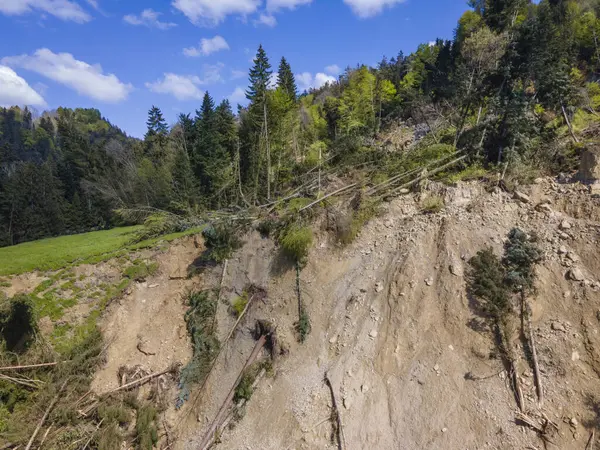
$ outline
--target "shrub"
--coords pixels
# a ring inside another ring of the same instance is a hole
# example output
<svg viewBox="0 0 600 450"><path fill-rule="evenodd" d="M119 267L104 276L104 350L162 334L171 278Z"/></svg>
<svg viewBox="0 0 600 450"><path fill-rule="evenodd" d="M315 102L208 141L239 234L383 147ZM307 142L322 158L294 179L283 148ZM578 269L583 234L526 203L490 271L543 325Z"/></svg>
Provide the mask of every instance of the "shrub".
<svg viewBox="0 0 600 450"><path fill-rule="evenodd" d="M213 225L210 225L202 232L207 250L204 255L203 259L217 262L221 262L231 257L234 251L241 247L242 242L238 237L238 231L233 226L225 224L217 224Z"/></svg>
<svg viewBox="0 0 600 450"><path fill-rule="evenodd" d="M456 183L460 181L467 181L480 179L487 176L488 172L482 165L478 164L474 164L470 166L459 172L457 172L448 176L448 183Z"/></svg>
<svg viewBox="0 0 600 450"><path fill-rule="evenodd" d="M247 305L249 301L249 295L247 291L245 291L233 301L232 305L232 309L236 317L240 317Z"/></svg>
<svg viewBox="0 0 600 450"><path fill-rule="evenodd" d="M444 208L445 204L443 198L437 195L430 195L426 197L421 201L421 208L424 213L428 214L432 214L440 212Z"/></svg>
<svg viewBox="0 0 600 450"><path fill-rule="evenodd" d="M285 230L280 238L280 243L285 253L292 257L297 262L301 264L305 262L311 245L313 241L313 234L311 228L307 226L302 227L294 223Z"/></svg>
<svg viewBox="0 0 600 450"><path fill-rule="evenodd" d="M0 304L0 333L7 350L18 353L22 353L30 346L34 339L37 331L37 321L34 307L34 303L30 297L23 294L4 301Z"/></svg>
<svg viewBox="0 0 600 450"><path fill-rule="evenodd" d="M156 424L157 412L155 408L150 405L144 405L138 409L137 414L136 426L135 430L136 434L136 438L140 450L152 450L158 441L158 434Z"/></svg>

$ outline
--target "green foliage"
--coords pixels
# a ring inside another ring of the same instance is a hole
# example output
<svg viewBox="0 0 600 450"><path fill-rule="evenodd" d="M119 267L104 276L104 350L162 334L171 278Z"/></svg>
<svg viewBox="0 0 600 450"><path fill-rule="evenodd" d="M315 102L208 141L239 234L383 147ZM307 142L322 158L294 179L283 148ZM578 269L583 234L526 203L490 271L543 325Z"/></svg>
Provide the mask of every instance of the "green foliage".
<svg viewBox="0 0 600 450"><path fill-rule="evenodd" d="M298 333L298 338L301 343L305 342L311 330L311 325L310 318L308 314L305 310L305 308L302 308L302 311L298 320L295 325L296 332Z"/></svg>
<svg viewBox="0 0 600 450"><path fill-rule="evenodd" d="M0 303L0 335L4 347L9 351L17 353L23 353L32 343L35 337L37 330L37 318L34 303L29 296L22 294L9 299L2 300Z"/></svg>
<svg viewBox="0 0 600 450"><path fill-rule="evenodd" d="M500 260L495 254L492 248L487 248L478 252L475 256L470 259L469 263L471 267L467 277L469 290L472 295L480 301L483 309L497 321L507 316L511 311L510 292L504 284L505 278L505 271Z"/></svg>
<svg viewBox="0 0 600 450"><path fill-rule="evenodd" d="M440 212L445 206L444 200L441 196L437 195L427 195L421 202L420 206L422 211L426 214L434 214Z"/></svg>
<svg viewBox="0 0 600 450"><path fill-rule="evenodd" d="M133 281L139 282L144 281L149 277L155 274L159 267L158 263L154 262L147 263L143 261L139 260L135 260L132 265L125 268L123 272L123 276Z"/></svg>
<svg viewBox="0 0 600 450"><path fill-rule="evenodd" d="M502 262L506 270L506 283L513 291L527 291L532 290L535 278L534 266L543 260L541 250L537 247L535 239L530 238L525 232L515 227L508 235L508 239L505 245L505 254Z"/></svg>
<svg viewBox="0 0 600 450"><path fill-rule="evenodd" d="M247 291L244 291L241 295L235 298L232 304L232 308L233 312L236 317L240 317L245 309L249 301L249 295Z"/></svg>
<svg viewBox="0 0 600 450"><path fill-rule="evenodd" d="M352 210L347 213L341 213L336 216L336 232L338 240L343 244L347 245L354 241L362 229L370 220L378 215L380 210L380 202L376 200L366 199L361 199L357 208Z"/></svg>
<svg viewBox="0 0 600 450"><path fill-rule="evenodd" d="M234 398L234 403L237 403L242 400L249 401L253 394L253 385L260 374L264 369L268 374L272 369L272 365L270 360L265 360L263 361L256 362L246 369L245 370L240 381L235 389Z"/></svg>
<svg viewBox="0 0 600 450"><path fill-rule="evenodd" d="M158 441L158 436L156 420L158 415L156 409L150 405L146 404L138 408L135 431L139 450L152 450Z"/></svg>
<svg viewBox="0 0 600 450"><path fill-rule="evenodd" d="M202 233L207 250L203 258L210 261L221 262L231 257L234 251L235 251L242 246L242 242L238 236L238 230L232 225L224 223L218 223L207 226Z"/></svg>
<svg viewBox="0 0 600 450"><path fill-rule="evenodd" d="M185 315L188 332L192 340L193 354L191 361L182 369L180 379L180 394L177 403L178 409L189 397L191 384L203 382L209 371L213 361L219 351L220 344L216 336L216 322L215 318L217 307L216 296L210 291L191 291L186 295L189 308Z"/></svg>
<svg viewBox="0 0 600 450"><path fill-rule="evenodd" d="M285 229L280 236L279 241L280 244L285 253L299 263L305 263L308 256L309 250L313 242L313 236L312 229L308 226L301 226L296 224L292 224Z"/></svg>
<svg viewBox="0 0 600 450"><path fill-rule="evenodd" d="M449 175L447 179L449 183L455 183L480 179L485 177L488 175L488 171L484 167L479 164L474 164L469 166L463 170Z"/></svg>

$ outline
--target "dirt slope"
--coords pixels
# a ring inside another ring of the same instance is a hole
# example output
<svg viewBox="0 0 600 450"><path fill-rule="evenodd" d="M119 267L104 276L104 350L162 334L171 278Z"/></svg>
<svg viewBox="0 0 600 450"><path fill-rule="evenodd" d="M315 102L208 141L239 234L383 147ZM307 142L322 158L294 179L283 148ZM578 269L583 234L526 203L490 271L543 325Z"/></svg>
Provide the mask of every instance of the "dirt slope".
<svg viewBox="0 0 600 450"><path fill-rule="evenodd" d="M433 216L420 215L416 196L408 195L388 203L385 215L370 222L354 245L342 250L336 247L326 233L321 233L302 275L302 291L310 313L313 331L304 345L297 344L292 333L296 314L295 271L280 273L275 251L261 245L259 236L249 237L249 245L230 263L228 272L239 274L225 283L240 283L240 274L268 289L269 300L254 307L246 327L256 318L270 319L277 324L279 337L289 347L289 355L277 361L274 376L260 382L242 420L221 436L220 449L317 449L336 448L331 439L330 396L322 378L328 371L342 408L341 412L347 449L483 449L544 448L536 433L515 424L516 404L499 360L489 357L495 348L466 294L464 274L467 259L488 244L501 253L504 238L514 225L539 234L547 258L539 270L533 320L546 396L543 410L560 429L552 438L558 448L584 448L591 429L597 425L600 394L599 324L596 314L600 306L597 205L579 185L562 186L546 181L531 187L531 203L519 203L503 193L487 194L478 183L442 190L448 206L444 212ZM196 448L203 432L216 413L252 345L249 333L242 331L235 338L194 410L200 421L188 420L180 429L180 448ZM528 410L537 411L532 371L523 357L518 364ZM574 264L585 274L585 282L567 281L566 272ZM554 203L540 212L534 208L541 201ZM576 209L560 200L567 197L578 201ZM265 278L267 260L271 262L271 277Z"/></svg>

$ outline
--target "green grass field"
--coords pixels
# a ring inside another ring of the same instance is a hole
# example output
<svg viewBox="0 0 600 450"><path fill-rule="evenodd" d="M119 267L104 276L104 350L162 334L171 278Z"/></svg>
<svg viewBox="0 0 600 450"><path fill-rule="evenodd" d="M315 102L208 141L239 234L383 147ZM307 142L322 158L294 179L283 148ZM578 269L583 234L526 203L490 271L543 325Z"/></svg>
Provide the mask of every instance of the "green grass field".
<svg viewBox="0 0 600 450"><path fill-rule="evenodd" d="M176 233L137 243L131 245L135 232L141 227L133 226L107 230L40 240L8 247L0 248L0 276L12 275L26 272L39 271L57 270L74 263L97 263L126 252L154 246L159 241L170 241L188 235L199 233L201 228L191 229L180 233Z"/></svg>

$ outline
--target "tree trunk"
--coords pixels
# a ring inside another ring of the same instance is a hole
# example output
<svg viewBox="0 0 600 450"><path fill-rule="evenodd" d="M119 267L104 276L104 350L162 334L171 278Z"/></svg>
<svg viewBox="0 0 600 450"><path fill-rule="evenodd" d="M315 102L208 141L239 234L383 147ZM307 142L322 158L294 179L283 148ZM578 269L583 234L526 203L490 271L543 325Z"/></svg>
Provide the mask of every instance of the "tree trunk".
<svg viewBox="0 0 600 450"><path fill-rule="evenodd" d="M561 105L562 112L566 123L568 127L570 133L573 139L576 143L579 143L579 141L575 134L570 121L569 121L564 105Z"/></svg>

